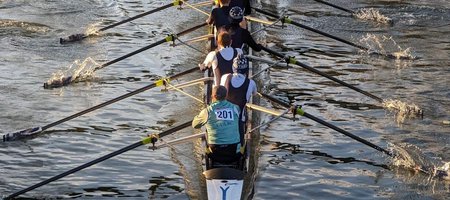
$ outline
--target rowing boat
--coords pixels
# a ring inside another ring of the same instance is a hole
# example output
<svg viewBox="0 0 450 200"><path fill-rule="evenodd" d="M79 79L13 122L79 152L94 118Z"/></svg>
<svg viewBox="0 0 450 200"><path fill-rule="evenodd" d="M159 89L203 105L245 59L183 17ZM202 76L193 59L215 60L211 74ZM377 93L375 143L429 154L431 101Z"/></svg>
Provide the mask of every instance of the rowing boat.
<svg viewBox="0 0 450 200"><path fill-rule="evenodd" d="M248 115L249 120L247 120L245 141L243 157L239 160L230 164L225 164L214 162L205 154L203 175L206 181L207 197L211 200L225 200L248 199L253 189L253 183L252 178L254 173L253 166L249 164L254 159L249 155L253 155L254 151L250 148L253 146L249 139L250 139L248 130L252 130L253 127L259 124L259 117L254 113L249 112ZM204 88L205 92L205 102L210 103L211 99L212 82L206 83ZM204 73L206 77L212 77L212 70L208 70ZM210 41L210 48L211 50L215 49L214 42ZM249 73L252 73L253 64L250 64L249 69L250 69ZM252 54L251 48L247 50L248 55ZM212 28L209 30L213 31L216 29ZM254 130L252 134L257 134ZM248 26L250 30L252 26Z"/></svg>

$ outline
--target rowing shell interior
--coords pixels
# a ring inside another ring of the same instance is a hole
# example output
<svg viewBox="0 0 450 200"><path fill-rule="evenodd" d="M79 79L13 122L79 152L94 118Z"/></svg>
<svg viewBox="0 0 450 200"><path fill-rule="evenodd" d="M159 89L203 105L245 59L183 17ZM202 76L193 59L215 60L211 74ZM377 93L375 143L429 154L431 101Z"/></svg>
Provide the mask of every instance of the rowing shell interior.
<svg viewBox="0 0 450 200"><path fill-rule="evenodd" d="M287 52L301 61L384 98L398 99L420 105L424 112L424 119L408 119L399 125L393 114L383 109L376 102L350 90L298 68L271 70L269 74L264 74L264 86L279 96L304 105L306 111L383 147L390 143L408 143L418 146L425 155L450 161L450 126L445 122L450 120L449 65L449 21L450 3L444 0L376 1L329 1L351 9L375 8L395 22L391 25L353 18L346 13L313 1L261 0L256 5L273 10L292 9L289 13L292 19L334 35L356 42L370 34L391 37L402 49L410 48L417 60L402 60L388 59L361 54L352 47L292 26L268 29L259 40L275 49ZM163 38L168 34L178 32L204 22L205 15L191 10L168 9L109 30L102 37L93 37L78 43L59 45L59 38L82 32L95 22L101 27L169 3L166 1L121 1L103 0L57 1L7 1L0 1L0 110L0 130L2 134L32 127L45 125L149 84L161 76L182 71L197 65L205 56L185 46L172 47L164 44L97 71L92 81L81 82L59 89L45 90L42 85L53 73L68 66L74 61L90 57L101 63L114 59ZM306 119L293 122L281 118L262 131L261 157L259 161L259 176L255 185L255 199L444 199L449 195L448 183L431 179L427 176L402 169L387 170L383 166L388 160L374 150ZM189 120L200 110L201 105L180 93L161 91L155 88L52 128L34 139L0 144L0 196L9 194L135 142L146 135ZM201 175L199 142L176 146L175 150L162 149L154 151L141 147L30 192L23 196L39 199L46 198L111 199L122 197L129 199L204 199L206 195ZM200 98L202 87L196 86L184 90ZM171 139L192 134L191 128L167 137ZM201 72L182 77L181 82L201 77ZM391 51L397 47L389 39L383 43ZM203 35L206 30L188 34L187 38ZM193 45L206 51L204 42ZM273 106L262 100L262 105Z"/></svg>

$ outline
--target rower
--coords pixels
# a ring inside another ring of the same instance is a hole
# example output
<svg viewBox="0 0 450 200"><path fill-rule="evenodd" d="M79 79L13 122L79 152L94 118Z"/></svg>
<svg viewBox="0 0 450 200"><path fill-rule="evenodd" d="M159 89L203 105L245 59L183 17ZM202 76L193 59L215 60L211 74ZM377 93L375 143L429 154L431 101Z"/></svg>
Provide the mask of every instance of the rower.
<svg viewBox="0 0 450 200"><path fill-rule="evenodd" d="M218 7L214 8L211 12L210 16L209 17L206 21L209 25L214 25L218 31L219 30L222 29L221 28L226 26L229 25L228 14L230 10L229 4L230 2L230 0L219 0L218 3Z"/></svg>
<svg viewBox="0 0 450 200"><path fill-rule="evenodd" d="M232 48L231 46L232 42L230 34L226 32L221 32L218 37L218 46L216 50L209 53L205 59L203 63L199 64L199 68L203 71L212 66L214 77L214 85L219 85L221 78L223 74L232 73L233 58L234 59L240 54L242 54L242 50L238 48Z"/></svg>
<svg viewBox="0 0 450 200"><path fill-rule="evenodd" d="M214 86L212 90L212 98L213 102L206 108L201 111L197 116L195 116L192 122L192 127L197 129L205 125L207 130L206 138L207 144L207 157L211 159L213 162L217 162L223 164L229 164L238 161L241 156L240 149L238 120L239 122L239 107L236 105L226 100L227 90L224 86Z"/></svg>
<svg viewBox="0 0 450 200"><path fill-rule="evenodd" d="M253 50L258 52L262 50L262 46L260 44L256 43L249 31L245 28L246 26L245 20L243 20L244 14L243 10L239 7L236 6L231 8L229 14L230 25L226 27L226 30L231 34L232 42L233 40L232 47L237 48L241 48L242 50L243 44L246 44L252 48Z"/></svg>
<svg viewBox="0 0 450 200"><path fill-rule="evenodd" d="M239 128L241 145L245 144L243 139L245 132L247 118L246 114L245 104L250 101L251 96L257 94L257 89L255 81L247 78L249 69L247 57L246 59L244 56L239 56L234 59L233 68L233 74L226 74L222 76L220 84L226 87L228 92L227 95L227 100L239 106L240 110L239 123Z"/></svg>

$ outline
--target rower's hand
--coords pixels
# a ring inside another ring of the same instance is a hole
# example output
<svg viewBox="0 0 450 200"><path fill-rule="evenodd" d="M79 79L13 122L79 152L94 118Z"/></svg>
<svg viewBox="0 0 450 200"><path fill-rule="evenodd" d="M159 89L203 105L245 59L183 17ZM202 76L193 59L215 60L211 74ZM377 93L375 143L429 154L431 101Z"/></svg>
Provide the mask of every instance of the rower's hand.
<svg viewBox="0 0 450 200"><path fill-rule="evenodd" d="M202 63L198 64L198 65L201 71L205 71L207 68L205 64L203 63Z"/></svg>
<svg viewBox="0 0 450 200"><path fill-rule="evenodd" d="M246 25L248 24L246 19L244 18L239 24L241 28L246 29L247 29L248 26Z"/></svg>

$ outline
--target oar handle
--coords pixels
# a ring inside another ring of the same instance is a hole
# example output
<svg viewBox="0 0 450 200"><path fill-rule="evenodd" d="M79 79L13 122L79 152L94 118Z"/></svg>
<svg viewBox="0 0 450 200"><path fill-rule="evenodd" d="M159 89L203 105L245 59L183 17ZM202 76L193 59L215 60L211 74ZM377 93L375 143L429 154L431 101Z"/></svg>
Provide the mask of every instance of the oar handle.
<svg viewBox="0 0 450 200"><path fill-rule="evenodd" d="M266 47L262 46L262 49L265 51L278 57L286 59L287 64L288 63L297 65L312 72L320 75L336 82L344 86L352 89L358 92L378 101L379 102L383 102L383 99L372 94L347 83L325 73L312 67L300 62L295 59L291 57L286 57L282 54L272 50Z"/></svg>
<svg viewBox="0 0 450 200"><path fill-rule="evenodd" d="M41 182L19 191L14 193L10 195L3 199L7 200L11 199L27 192L49 183L57 180L74 173L86 168L123 153L136 148L143 145L147 144L150 139L146 138L142 140L135 143L113 152L96 159L84 164L72 169L60 174L48 179ZM162 137L172 133L176 132L189 126L191 126L192 122L191 120L180 125L167 130L162 132L158 135L158 137Z"/></svg>
<svg viewBox="0 0 450 200"><path fill-rule="evenodd" d="M326 5L336 8L343 11L347 12L351 14L355 14L355 12L351 10L344 8L334 4L321 0L314 0L314 1L325 4Z"/></svg>
<svg viewBox="0 0 450 200"><path fill-rule="evenodd" d="M330 128L351 138L355 140L373 148L391 157L394 157L393 153L362 138L353 134L325 121L310 114L298 108L294 112L310 119L314 121ZM274 102L284 107L289 108L290 106L289 104L276 98L266 94L262 93L260 93L261 95L270 101Z"/></svg>

